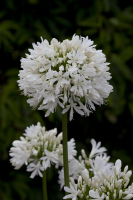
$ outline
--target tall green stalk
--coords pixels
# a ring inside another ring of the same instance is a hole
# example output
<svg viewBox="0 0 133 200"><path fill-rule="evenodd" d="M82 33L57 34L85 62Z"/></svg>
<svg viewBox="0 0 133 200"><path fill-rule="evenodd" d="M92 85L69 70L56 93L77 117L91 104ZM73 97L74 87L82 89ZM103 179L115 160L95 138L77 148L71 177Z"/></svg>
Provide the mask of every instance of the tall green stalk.
<svg viewBox="0 0 133 200"><path fill-rule="evenodd" d="M69 187L69 177L68 162L68 153L67 138L67 112L64 114L62 114L62 125L63 139L63 156L64 170L64 174L65 186Z"/></svg>
<svg viewBox="0 0 133 200"><path fill-rule="evenodd" d="M42 184L43 182L43 200L47 200L47 187L46 174L46 170L44 170L43 173Z"/></svg>

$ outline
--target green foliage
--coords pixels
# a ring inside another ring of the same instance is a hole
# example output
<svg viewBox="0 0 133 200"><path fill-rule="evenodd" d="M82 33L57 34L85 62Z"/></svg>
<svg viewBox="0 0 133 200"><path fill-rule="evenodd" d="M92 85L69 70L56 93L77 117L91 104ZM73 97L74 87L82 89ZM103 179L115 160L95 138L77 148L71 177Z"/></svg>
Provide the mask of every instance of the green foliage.
<svg viewBox="0 0 133 200"><path fill-rule="evenodd" d="M0 176L0 200L11 200L18 198L21 200L33 199L42 200L41 182L41 178L37 177L33 180L30 180L28 172L25 172L25 168L15 171L10 164L8 153L13 141L19 139L25 128L40 121L42 125L45 125L48 130L57 127L59 132L61 132L61 109L57 108L56 113L51 115L45 119L43 111L32 110L27 103L27 97L21 95L17 84L20 59L25 56L32 43L39 41L41 36L49 41L54 37L60 40L66 39L70 39L74 33L84 36L89 36L90 39L94 40L94 44L97 44L97 49L102 49L107 57L107 62L110 62L110 70L112 78L110 82L113 86L114 90L109 97L106 105L101 107L97 107L96 111L87 118L83 118L76 114L73 121L68 124L68 134L69 139L74 137L77 142L77 149L80 153L80 148L85 148L86 152L90 151L89 140L94 137L97 141L101 141L109 150L109 155L112 155L112 162L119 158L123 161L123 165L128 164L130 169L133 169L133 164L132 155L133 151L132 138L133 128L132 124L133 116L133 93L132 89L133 83L133 17L133 6L129 5L128 1L124 2L116 0L100 0L89 1L89 5L85 2L73 0L63 1L59 0L47 1L45 2L38 0L18 1L12 0L4 0L2 8L4 9L0 11L0 53L1 57L0 80L0 162L1 169ZM48 171L48 191L54 191L54 194L49 193L49 199L62 199L63 194L59 191L57 172L54 167Z"/></svg>

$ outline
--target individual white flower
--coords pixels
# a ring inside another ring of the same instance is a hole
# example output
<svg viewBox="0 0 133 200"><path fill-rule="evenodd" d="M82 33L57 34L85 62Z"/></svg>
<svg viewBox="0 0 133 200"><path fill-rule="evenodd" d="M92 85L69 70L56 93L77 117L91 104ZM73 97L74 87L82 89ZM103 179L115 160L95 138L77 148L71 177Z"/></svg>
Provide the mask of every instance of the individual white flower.
<svg viewBox="0 0 133 200"><path fill-rule="evenodd" d="M59 177L58 182L60 185L60 191L63 187L64 185L64 169L62 168L59 172L58 170ZM69 175L70 177L70 174Z"/></svg>
<svg viewBox="0 0 133 200"><path fill-rule="evenodd" d="M92 148L91 153L90 152L89 158L92 158L98 154L102 153L106 151L106 148L104 147L99 147L101 146L101 142L98 142L96 145L96 141L93 139L91 139Z"/></svg>
<svg viewBox="0 0 133 200"><path fill-rule="evenodd" d="M68 142L68 160L72 160L74 156L78 155L77 154L77 151L75 149L75 140L73 138L69 141Z"/></svg>
<svg viewBox="0 0 133 200"><path fill-rule="evenodd" d="M62 134L61 132L58 136L57 134L57 130L56 128L48 131L45 130L45 127L41 127L40 123L36 123L38 124L36 126L32 125L32 126L26 128L24 135L24 137L20 137L20 140L17 140L13 142L13 147L11 147L9 154L12 158L10 160L11 164L16 168L14 169L18 169L24 165L24 164L29 166L27 166L27 171L33 171L30 178L34 178L34 176L39 174L39 176L42 176L40 171L43 171L50 167L52 163L56 164L56 167L61 166L59 165L63 166L63 145L61 144L62 138ZM75 143L74 139L71 139L68 143L68 156L69 160L73 159L73 156L75 156L77 152L75 149Z"/></svg>
<svg viewBox="0 0 133 200"><path fill-rule="evenodd" d="M97 156L92 160L91 165L90 171L93 171L94 173L94 174L100 171L105 170L108 168L111 168L113 165L113 163L108 163L108 161L110 157L108 156L107 158L104 154L104 156L100 155L98 156Z"/></svg>
<svg viewBox="0 0 133 200"><path fill-rule="evenodd" d="M42 164L44 168L45 169L46 169L51 166L51 162L54 163L58 163L58 154L54 153L53 151L51 152L46 149L43 151L45 151L45 155L47 156L41 157L41 160L43 160Z"/></svg>
<svg viewBox="0 0 133 200"><path fill-rule="evenodd" d="M78 160L74 158L74 159L71 160L69 164L69 168L70 174L74 179L77 179L82 172L85 168L84 165L81 164Z"/></svg>
<svg viewBox="0 0 133 200"><path fill-rule="evenodd" d="M97 191L90 190L89 192L89 196L95 199L96 200L103 200L104 198L104 192L101 196L101 198L98 191L96 190ZM92 200L92 199L91 198L91 200Z"/></svg>
<svg viewBox="0 0 133 200"><path fill-rule="evenodd" d="M27 166L27 171L29 171L29 172L33 171L30 177L30 178L34 178L36 175L40 175L38 176L43 177L42 173L40 172L43 171L44 171L44 169L39 161L37 164L31 163Z"/></svg>
<svg viewBox="0 0 133 200"><path fill-rule="evenodd" d="M70 188L68 187L64 187L64 190L69 193L71 193L63 197L63 199L67 199L71 198L72 200L76 200L77 198L78 193L77 188L77 184L74 183L72 186L72 184L70 181Z"/></svg>
<svg viewBox="0 0 133 200"><path fill-rule="evenodd" d="M70 108L70 121L73 117L73 112L75 111L81 115L90 115L91 110L95 110L94 104L100 105L104 103L104 101L109 95L113 88L108 82L111 78L108 67L109 63L106 62L106 58L101 50L96 50L92 40L86 38L73 35L72 40L67 39L62 42L58 42L54 37L49 45L48 41L41 38L41 42L37 42L37 45L33 43L33 49L29 49L30 54L26 54L26 58L21 59L21 69L19 73L20 80L18 82L21 91L23 89L23 94L29 97L27 101L30 105L35 108L39 105L38 110L46 110L46 116L48 116L52 111L52 114L58 105L64 109L62 113L67 112ZM85 105L81 102L83 97L85 98Z"/></svg>
<svg viewBox="0 0 133 200"><path fill-rule="evenodd" d="M21 147L15 147L17 148L12 147L11 150L10 156L12 157L10 160L10 161L15 168L15 169L19 169L23 164L27 165L28 164L28 160L30 156L29 152L26 151L26 150L19 148Z"/></svg>

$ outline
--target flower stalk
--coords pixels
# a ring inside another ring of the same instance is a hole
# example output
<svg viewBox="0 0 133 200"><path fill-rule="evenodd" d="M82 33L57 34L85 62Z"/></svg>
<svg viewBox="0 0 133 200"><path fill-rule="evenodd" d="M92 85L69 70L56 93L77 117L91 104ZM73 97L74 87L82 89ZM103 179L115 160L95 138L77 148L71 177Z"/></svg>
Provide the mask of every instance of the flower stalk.
<svg viewBox="0 0 133 200"><path fill-rule="evenodd" d="M63 158L64 168L64 172L65 186L69 187L69 177L68 162L68 153L67 138L67 112L64 114L62 114L62 125L63 139Z"/></svg>
<svg viewBox="0 0 133 200"><path fill-rule="evenodd" d="M46 170L44 170L43 173L42 181L43 187L43 200L47 200L48 199L47 196L47 187L46 174Z"/></svg>

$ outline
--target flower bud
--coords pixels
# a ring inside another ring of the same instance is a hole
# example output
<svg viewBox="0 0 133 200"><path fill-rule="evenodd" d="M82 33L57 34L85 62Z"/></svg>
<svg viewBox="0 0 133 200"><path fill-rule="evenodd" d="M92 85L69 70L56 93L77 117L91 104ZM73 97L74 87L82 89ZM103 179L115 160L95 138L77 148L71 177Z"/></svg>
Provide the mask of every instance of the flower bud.
<svg viewBox="0 0 133 200"><path fill-rule="evenodd" d="M47 149L48 145L48 141L46 141L44 145L44 148Z"/></svg>
<svg viewBox="0 0 133 200"><path fill-rule="evenodd" d="M111 187L111 191L115 190L114 189L114 184L112 182Z"/></svg>
<svg viewBox="0 0 133 200"><path fill-rule="evenodd" d="M132 171L131 170L129 171L124 175L129 178L130 178L132 174Z"/></svg>
<svg viewBox="0 0 133 200"><path fill-rule="evenodd" d="M90 160L86 160L85 158L85 163L88 167L90 164Z"/></svg>
<svg viewBox="0 0 133 200"><path fill-rule="evenodd" d="M85 158L87 157L83 148L81 151L82 156Z"/></svg>
<svg viewBox="0 0 133 200"><path fill-rule="evenodd" d="M113 194L114 199L116 199L116 193Z"/></svg>
<svg viewBox="0 0 133 200"><path fill-rule="evenodd" d="M119 198L121 198L122 194L122 190L120 190L119 193Z"/></svg>
<svg viewBox="0 0 133 200"><path fill-rule="evenodd" d="M74 188L75 188L75 183L73 177L70 177L70 180Z"/></svg>
<svg viewBox="0 0 133 200"><path fill-rule="evenodd" d="M97 173L97 174L102 183L104 182L103 176L102 175L100 171Z"/></svg>
<svg viewBox="0 0 133 200"><path fill-rule="evenodd" d="M106 196L106 200L109 200L109 198L110 197Z"/></svg>
<svg viewBox="0 0 133 200"><path fill-rule="evenodd" d="M79 162L82 162L82 158L83 157L79 156Z"/></svg>
<svg viewBox="0 0 133 200"><path fill-rule="evenodd" d="M124 183L124 188L126 188L129 183L129 179L128 178L125 184Z"/></svg>
<svg viewBox="0 0 133 200"><path fill-rule="evenodd" d="M125 175L128 170L128 166L129 165L125 166L124 171Z"/></svg>
<svg viewBox="0 0 133 200"><path fill-rule="evenodd" d="M34 149L33 151L33 155L36 156L37 156L38 152L38 151Z"/></svg>
<svg viewBox="0 0 133 200"><path fill-rule="evenodd" d="M57 137L57 138L59 141L62 140L62 131Z"/></svg>
<svg viewBox="0 0 133 200"><path fill-rule="evenodd" d="M81 185L82 185L82 177L80 175L78 179L78 184Z"/></svg>

